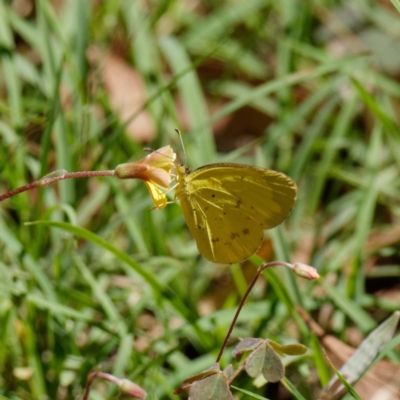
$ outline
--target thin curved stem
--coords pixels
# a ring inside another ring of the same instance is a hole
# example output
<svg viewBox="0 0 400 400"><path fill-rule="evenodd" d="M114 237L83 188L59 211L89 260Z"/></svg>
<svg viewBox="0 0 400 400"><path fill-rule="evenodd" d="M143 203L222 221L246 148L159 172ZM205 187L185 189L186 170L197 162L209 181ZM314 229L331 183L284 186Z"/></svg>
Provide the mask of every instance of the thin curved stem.
<svg viewBox="0 0 400 400"><path fill-rule="evenodd" d="M292 269L292 264L284 262L278 261L268 263L264 263L258 268L256 273L252 281L248 287L238 307L229 329L219 353L215 362L219 362L226 347L229 339L232 333L233 329L236 324L238 317L249 294L261 274L266 268L276 266L284 266Z"/></svg>
<svg viewBox="0 0 400 400"><path fill-rule="evenodd" d="M58 181L67 179L80 178L85 178L99 176L111 176L115 175L115 170L107 170L105 171L84 171L68 173L63 173L63 171L60 172L59 175L55 175L50 174L44 177L39 180L20 187L12 190L0 196L0 202L5 200L18 194L39 187L44 187L53 184ZM57 173L57 171L54 172Z"/></svg>

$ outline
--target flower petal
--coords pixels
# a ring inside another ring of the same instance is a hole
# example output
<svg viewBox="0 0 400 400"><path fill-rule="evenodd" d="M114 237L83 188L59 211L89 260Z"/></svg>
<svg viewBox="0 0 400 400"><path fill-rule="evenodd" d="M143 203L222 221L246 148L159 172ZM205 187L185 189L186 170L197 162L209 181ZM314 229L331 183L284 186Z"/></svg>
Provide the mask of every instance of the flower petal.
<svg viewBox="0 0 400 400"><path fill-rule="evenodd" d="M164 208L167 204L167 198L164 192L159 189L155 184L145 181L145 183L149 191L154 203L156 208L160 210Z"/></svg>
<svg viewBox="0 0 400 400"><path fill-rule="evenodd" d="M168 189L171 183L171 169L173 168L176 155L170 145L168 145L151 153L139 161L128 163L118 165L115 169L115 175L121 179L139 179L145 182L148 188L157 209L161 209L165 207L167 203L167 197L160 189L160 188Z"/></svg>

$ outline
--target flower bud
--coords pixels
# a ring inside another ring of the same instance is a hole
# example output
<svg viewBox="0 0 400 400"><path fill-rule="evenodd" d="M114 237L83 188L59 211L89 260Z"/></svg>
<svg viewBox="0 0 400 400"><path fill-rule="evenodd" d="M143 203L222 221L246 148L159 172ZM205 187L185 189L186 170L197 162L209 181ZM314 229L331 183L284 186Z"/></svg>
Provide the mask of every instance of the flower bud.
<svg viewBox="0 0 400 400"><path fill-rule="evenodd" d="M167 203L167 198L165 194L160 188L168 189L172 180L171 176L171 172L176 156L172 148L168 145L151 153L145 157L138 161L130 163L126 163L118 165L115 170L115 175L121 179L139 179L144 181L149 190L153 200L157 209L161 209L165 207Z"/></svg>
<svg viewBox="0 0 400 400"><path fill-rule="evenodd" d="M121 379L119 384L118 385L119 388L122 394L135 398L140 399L146 399L147 395L147 393L140 387L129 380L127 379Z"/></svg>
<svg viewBox="0 0 400 400"><path fill-rule="evenodd" d="M303 263L297 262L298 263L294 263L292 270L295 274L299 276L307 279L312 280L320 278L320 277L316 269L313 267Z"/></svg>

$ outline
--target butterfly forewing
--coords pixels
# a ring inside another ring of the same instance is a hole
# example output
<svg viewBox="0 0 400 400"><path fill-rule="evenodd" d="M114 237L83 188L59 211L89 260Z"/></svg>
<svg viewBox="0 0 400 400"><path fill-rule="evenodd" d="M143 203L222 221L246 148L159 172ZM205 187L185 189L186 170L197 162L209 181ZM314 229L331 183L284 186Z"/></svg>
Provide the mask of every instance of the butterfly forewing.
<svg viewBox="0 0 400 400"><path fill-rule="evenodd" d="M296 197L296 187L293 181L288 177L282 173L276 171L243 165L231 164L214 164L210 166L203 167L193 172L189 177L194 174L193 180L196 181L200 179L210 179L218 181L225 191L235 196L238 200L238 204L247 214L255 217L262 225L264 229L269 229L280 224L289 214L293 207ZM188 190L192 186L188 183Z"/></svg>
<svg viewBox="0 0 400 400"><path fill-rule="evenodd" d="M243 165L233 164L212 164L200 168L185 177L178 188L177 195L179 199L190 231L196 240L200 253L209 260L220 263L233 263L242 261L254 253L262 243L263 237L263 230L271 228L281 223L290 212L294 204L296 196L296 187L292 180L283 174L275 171Z"/></svg>
<svg viewBox="0 0 400 400"><path fill-rule="evenodd" d="M210 260L215 262L228 264L242 261L258 249L263 239L263 229L259 221L250 216L247 216L241 209L232 207L230 203L221 210L220 206L205 200L212 192L208 189L199 189L203 193L203 197L192 197L192 203L183 209L185 216L191 213L195 218L187 218L187 223L190 231L196 240L199 251L203 256Z"/></svg>

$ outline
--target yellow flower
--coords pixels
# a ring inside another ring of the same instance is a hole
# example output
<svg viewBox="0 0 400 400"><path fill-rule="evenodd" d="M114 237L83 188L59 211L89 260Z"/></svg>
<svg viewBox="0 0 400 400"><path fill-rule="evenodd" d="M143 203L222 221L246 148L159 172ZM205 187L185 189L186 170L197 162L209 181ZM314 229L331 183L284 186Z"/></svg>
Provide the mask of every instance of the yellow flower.
<svg viewBox="0 0 400 400"><path fill-rule="evenodd" d="M128 163L118 165L115 170L115 175L121 179L130 179L135 178L144 181L148 188L157 209L161 209L165 207L167 203L167 198L165 194L160 188L168 189L172 180L171 175L171 169L174 165L176 155L171 147L168 145L151 153L139 161Z"/></svg>

